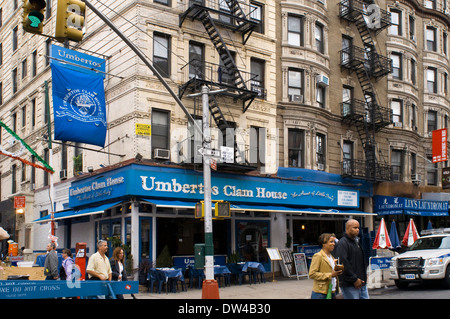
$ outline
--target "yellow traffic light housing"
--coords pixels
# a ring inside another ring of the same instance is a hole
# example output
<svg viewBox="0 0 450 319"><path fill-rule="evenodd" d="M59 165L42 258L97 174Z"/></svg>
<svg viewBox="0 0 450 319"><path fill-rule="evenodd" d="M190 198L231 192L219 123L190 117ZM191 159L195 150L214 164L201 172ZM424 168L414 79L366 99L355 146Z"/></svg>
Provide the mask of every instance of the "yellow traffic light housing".
<svg viewBox="0 0 450 319"><path fill-rule="evenodd" d="M214 213L212 217L214 219L219 219L228 218L231 216L230 211L230 203L222 200L213 200L214 206ZM204 201L200 201L202 202L196 203L195 210L195 218L198 218L203 219L205 215L204 212Z"/></svg>
<svg viewBox="0 0 450 319"><path fill-rule="evenodd" d="M55 33L55 37L59 42L63 42L67 39L79 42L83 39L84 34L85 18L85 14L86 6L84 2L76 0L58 0L57 7L56 26Z"/></svg>
<svg viewBox="0 0 450 319"><path fill-rule="evenodd" d="M214 210L215 208L214 216L217 218L223 218L227 217L228 219L231 215L230 214L230 204L229 202L221 201L216 201Z"/></svg>
<svg viewBox="0 0 450 319"><path fill-rule="evenodd" d="M23 29L27 32L38 34L42 34L43 30L44 15L46 6L46 0L23 0Z"/></svg>

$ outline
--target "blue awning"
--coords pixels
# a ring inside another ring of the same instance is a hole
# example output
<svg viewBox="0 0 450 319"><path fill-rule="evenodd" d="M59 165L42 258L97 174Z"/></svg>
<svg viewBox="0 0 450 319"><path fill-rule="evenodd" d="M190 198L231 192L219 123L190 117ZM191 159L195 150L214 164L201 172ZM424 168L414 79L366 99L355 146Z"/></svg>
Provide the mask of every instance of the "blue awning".
<svg viewBox="0 0 450 319"><path fill-rule="evenodd" d="M75 210L71 209L70 210L66 210L54 213L54 220L59 220L69 218L74 218L93 214L102 213L106 210L115 206L121 203L123 201L117 201L119 202L110 203L98 206ZM32 222L47 222L51 220L51 216L50 214L35 220Z"/></svg>
<svg viewBox="0 0 450 319"><path fill-rule="evenodd" d="M344 215L377 215L373 213L369 213L355 210L347 210L343 209L339 210L335 209L328 209L306 208L295 208L284 206L262 205L243 204L239 204L231 203L229 208L233 211L261 211L270 212L293 213L321 214ZM154 204L158 207L177 208L194 209L197 202L190 202L171 200L149 199L141 199L149 203ZM212 208L214 208L214 202L212 202Z"/></svg>

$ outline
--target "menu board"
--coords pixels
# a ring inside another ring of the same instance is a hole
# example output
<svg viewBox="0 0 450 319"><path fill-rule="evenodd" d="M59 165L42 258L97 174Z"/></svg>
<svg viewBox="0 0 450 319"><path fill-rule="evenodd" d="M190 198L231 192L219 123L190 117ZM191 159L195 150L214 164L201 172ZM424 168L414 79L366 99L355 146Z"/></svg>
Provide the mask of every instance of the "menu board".
<svg viewBox="0 0 450 319"><path fill-rule="evenodd" d="M268 254L270 259L273 261L274 260L280 260L282 259L280 254L278 250L278 248L266 248Z"/></svg>
<svg viewBox="0 0 450 319"><path fill-rule="evenodd" d="M295 253L293 254L294 260L294 264L295 266L297 279L299 279L299 277L306 276L309 278L309 272L308 270L306 257L304 253Z"/></svg>

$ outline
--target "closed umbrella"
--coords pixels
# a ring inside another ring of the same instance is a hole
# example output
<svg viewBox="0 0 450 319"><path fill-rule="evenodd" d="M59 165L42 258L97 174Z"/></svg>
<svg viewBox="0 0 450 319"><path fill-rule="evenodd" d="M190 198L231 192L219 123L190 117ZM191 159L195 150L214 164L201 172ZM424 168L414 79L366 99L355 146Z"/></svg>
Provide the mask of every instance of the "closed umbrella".
<svg viewBox="0 0 450 319"><path fill-rule="evenodd" d="M387 230L384 218L382 218L379 226L378 231L373 244L373 249L384 249L391 248L392 246Z"/></svg>
<svg viewBox="0 0 450 319"><path fill-rule="evenodd" d="M397 230L395 220L393 220L391 224L391 226L389 236L393 249L397 249L401 248L401 245Z"/></svg>
<svg viewBox="0 0 450 319"><path fill-rule="evenodd" d="M402 243L405 246L410 247L419 237L416 227L412 218L411 218L404 236Z"/></svg>

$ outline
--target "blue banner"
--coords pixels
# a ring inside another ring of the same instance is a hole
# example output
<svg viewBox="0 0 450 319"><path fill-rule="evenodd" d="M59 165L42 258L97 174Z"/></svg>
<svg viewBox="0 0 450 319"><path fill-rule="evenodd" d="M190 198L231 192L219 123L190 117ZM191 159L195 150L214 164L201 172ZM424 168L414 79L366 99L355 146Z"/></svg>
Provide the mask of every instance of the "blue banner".
<svg viewBox="0 0 450 319"><path fill-rule="evenodd" d="M448 216L449 205L448 201L438 201L407 198L402 197L386 196L376 195L374 198L374 212L380 215L396 215L403 214L421 216Z"/></svg>
<svg viewBox="0 0 450 319"><path fill-rule="evenodd" d="M78 142L101 146L105 145L106 132L107 128L104 86L103 81L103 75L92 72L86 73L66 66L60 63L52 63L52 85L55 134L54 138L57 140Z"/></svg>

